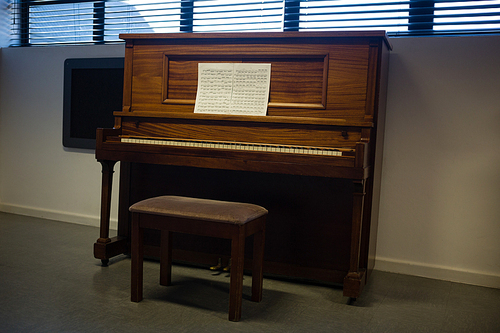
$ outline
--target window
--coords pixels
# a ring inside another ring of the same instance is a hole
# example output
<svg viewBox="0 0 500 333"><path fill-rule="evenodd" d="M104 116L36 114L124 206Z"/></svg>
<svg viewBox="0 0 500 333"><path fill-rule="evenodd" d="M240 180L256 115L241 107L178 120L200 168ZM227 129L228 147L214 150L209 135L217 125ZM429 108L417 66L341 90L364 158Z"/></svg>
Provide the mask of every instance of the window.
<svg viewBox="0 0 500 333"><path fill-rule="evenodd" d="M441 35L475 33L500 33L500 0L482 0L468 1L446 0L120 0L97 1L83 0L12 0L9 7L12 20L11 45L21 46L55 44L107 43L119 41L119 33L163 32L271 31L340 30L386 30L389 35L399 36L404 35Z"/></svg>

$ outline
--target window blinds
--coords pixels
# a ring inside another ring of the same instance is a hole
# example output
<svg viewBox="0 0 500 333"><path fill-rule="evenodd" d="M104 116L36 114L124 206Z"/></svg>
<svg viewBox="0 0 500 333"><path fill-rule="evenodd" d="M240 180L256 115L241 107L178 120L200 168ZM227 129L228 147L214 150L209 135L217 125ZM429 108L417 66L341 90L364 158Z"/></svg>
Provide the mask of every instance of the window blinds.
<svg viewBox="0 0 500 333"><path fill-rule="evenodd" d="M87 0L17 0L10 6L12 21L12 45L80 44L85 43L106 43L119 41L118 35L122 33L250 31L359 30L386 30L389 35L438 35L473 33L500 33L500 0L457 1L453 0L263 0L126 0L91 1Z"/></svg>

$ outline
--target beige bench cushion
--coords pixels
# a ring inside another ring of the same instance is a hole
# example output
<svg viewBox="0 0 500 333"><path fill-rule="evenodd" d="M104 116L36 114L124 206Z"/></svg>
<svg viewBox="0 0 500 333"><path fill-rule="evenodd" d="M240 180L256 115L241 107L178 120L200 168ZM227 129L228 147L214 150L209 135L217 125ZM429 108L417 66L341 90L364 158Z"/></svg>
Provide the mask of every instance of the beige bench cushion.
<svg viewBox="0 0 500 333"><path fill-rule="evenodd" d="M135 213L142 213L192 219L207 220L218 222L237 224L244 224L268 213L266 209L260 206L252 204L212 200L174 196L161 196L144 200L136 203L131 206L129 210Z"/></svg>

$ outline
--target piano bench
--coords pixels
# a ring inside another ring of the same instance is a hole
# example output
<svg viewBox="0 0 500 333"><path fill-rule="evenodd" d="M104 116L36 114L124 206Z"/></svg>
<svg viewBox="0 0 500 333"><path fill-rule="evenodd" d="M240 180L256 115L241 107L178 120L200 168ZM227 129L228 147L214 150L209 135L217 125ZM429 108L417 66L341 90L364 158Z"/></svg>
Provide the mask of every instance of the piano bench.
<svg viewBox="0 0 500 333"><path fill-rule="evenodd" d="M231 266L229 300L229 321L238 321L241 317L245 238L254 234L252 269L252 301L259 302L262 298L263 270L264 239L265 235L265 222L268 212L265 208L252 204L200 199L175 196L161 196L144 200L133 204L129 209L132 214L131 259L131 300L136 303L143 299L143 228L161 230L160 261L160 285L171 285L172 243L172 232L178 232L220 238L231 239Z"/></svg>

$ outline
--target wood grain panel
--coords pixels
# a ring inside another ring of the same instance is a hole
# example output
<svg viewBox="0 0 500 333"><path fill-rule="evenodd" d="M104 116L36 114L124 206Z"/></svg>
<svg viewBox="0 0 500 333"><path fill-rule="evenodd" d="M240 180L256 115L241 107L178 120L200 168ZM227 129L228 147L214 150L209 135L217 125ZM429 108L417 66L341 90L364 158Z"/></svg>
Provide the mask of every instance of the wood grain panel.
<svg viewBox="0 0 500 333"><path fill-rule="evenodd" d="M366 90L368 75L368 62L369 50L367 46L340 46L333 49L330 53L330 64L328 92L329 97L328 102L328 108L349 116L364 116L366 100Z"/></svg>
<svg viewBox="0 0 500 333"><path fill-rule="evenodd" d="M158 76L140 76L133 78L132 93L132 112L137 110L141 108L151 109L162 102L162 78Z"/></svg>
<svg viewBox="0 0 500 333"><path fill-rule="evenodd" d="M326 75L325 56L321 55L314 57L300 57L296 56L285 59L281 57L270 57L259 59L239 57L222 57L215 62L211 57L199 56L192 60L192 56L187 57L171 56L165 55L163 84L164 90L163 95L165 104L176 104L176 100L191 100L191 104L195 104L197 84L198 63L229 62L260 63L272 63L271 70L270 103L279 104L295 104L299 108L309 108L311 104L316 104L321 107L326 99L324 88L326 84Z"/></svg>
<svg viewBox="0 0 500 333"><path fill-rule="evenodd" d="M164 64L163 83L164 87L163 98L163 103L169 103L169 100L189 100L193 101L196 99L198 72L198 61L192 60L171 59L166 55L164 55Z"/></svg>
<svg viewBox="0 0 500 333"><path fill-rule="evenodd" d="M364 121L366 111L369 48L365 45L349 45L299 44L290 46L267 44L248 45L231 44L215 46L210 45L200 45L194 48L190 45L147 46L135 45L133 94L135 98L132 107L132 111L184 112L193 113L196 95L198 62L269 62L272 69L268 115L349 119L351 121ZM144 90L146 82L150 84L149 91ZM160 97L162 102L158 103Z"/></svg>
<svg viewBox="0 0 500 333"><path fill-rule="evenodd" d="M325 83L325 56L313 58L293 58L279 61L279 60L272 61L271 74L270 94L269 103L275 103L318 104L323 104L323 87Z"/></svg>
<svg viewBox="0 0 500 333"><path fill-rule="evenodd" d="M132 83L132 99L131 112L143 109L154 108L154 106L161 103L162 83L163 72L162 53L160 52L156 52L140 53L134 53L134 57Z"/></svg>
<svg viewBox="0 0 500 333"><path fill-rule="evenodd" d="M225 122L187 121L171 119L167 122L155 120L144 120L139 123L133 122L123 122L122 127L122 134L131 136L138 135L149 137L177 138L197 140L211 140L282 144L289 145L316 146L341 148L346 147L354 147L361 139L361 132L357 129L336 128L328 126L289 126L278 124L255 124L250 126L246 123ZM314 137L310 134L314 132Z"/></svg>

